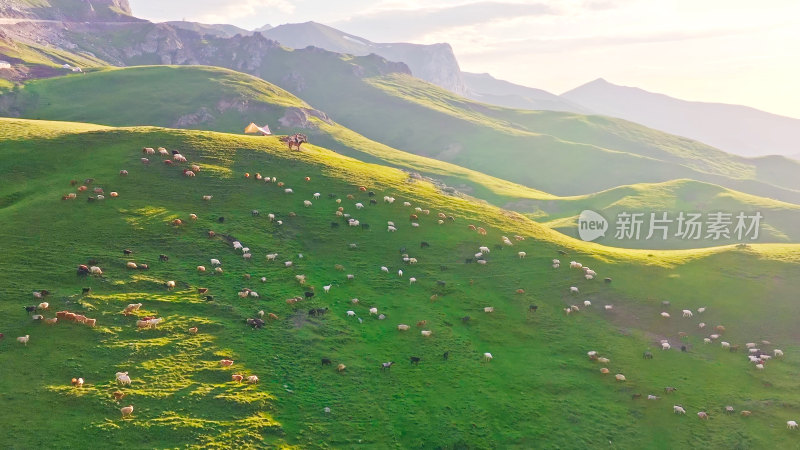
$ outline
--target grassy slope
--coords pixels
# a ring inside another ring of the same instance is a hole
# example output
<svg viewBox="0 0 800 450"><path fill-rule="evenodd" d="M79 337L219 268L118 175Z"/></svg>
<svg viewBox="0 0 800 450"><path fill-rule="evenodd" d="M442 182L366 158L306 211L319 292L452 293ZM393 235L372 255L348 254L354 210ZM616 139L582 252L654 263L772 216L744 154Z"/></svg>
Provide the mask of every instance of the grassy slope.
<svg viewBox="0 0 800 450"><path fill-rule="evenodd" d="M796 441L784 421L800 417L797 371L800 366L794 295L800 287L798 246L761 246L666 252L614 249L573 241L517 215L440 194L424 182L409 183L404 173L358 162L310 145L302 152L289 152L274 139L148 128L112 129L83 125L0 119L0 178L0 217L6 264L0 274L0 367L8 368L0 375L2 446L39 447L55 441L68 446L96 440L140 448L201 444L227 446L295 444L301 446L501 446L549 448L616 446L624 448L705 446L709 448L788 447ZM726 339L736 343L767 338L787 352L759 374L742 357L701 343L696 321L727 325ZM94 330L69 323L49 327L31 322L21 306L31 303L31 290L50 288L52 308L85 311L99 322ZM173 147L204 167L195 179L181 176L179 168L138 162L142 145ZM72 179L88 178L121 196L98 203L59 200ZM109 396L117 370L129 370L134 381L123 404L135 404L134 419L122 422ZM579 272L549 267L559 247L570 253L561 260L577 259L615 280L612 284L583 280ZM478 247L517 233L529 237L509 249L492 251L489 265L462 264ZM125 304L143 301L143 312L166 318L159 330L136 331L131 318L118 314ZM677 346L677 331L689 331L690 352L658 352L652 361L641 360L641 351L665 335ZM371 230L329 227L337 203L326 197L330 191L342 198L345 211L372 225ZM434 216L422 216L418 230L409 226L404 200L455 216L456 222L437 226ZM629 377L625 384L603 377L584 354L593 348L611 359L610 368ZM306 291L293 278L305 273L318 294L295 311L282 300ZM253 249L253 261L247 263L224 240L205 237L208 229L239 238ZM255 332L241 322L259 309L275 312L280 319ZM616 305L613 313L601 313L597 305L566 317L560 308L587 299ZM79 279L73 268L94 257L105 270L102 278ZM241 176L258 171L280 178L295 194ZM633 392L656 393L671 384L680 392L657 402L630 399ZM259 374L259 386L240 386L229 381L231 371ZM216 276L194 270L213 256L221 259L226 273ZM370 198L356 189L361 183L376 191L379 204L357 211L352 205ZM296 263L290 270L265 262L263 254L274 250ZM678 318L680 308L708 306L705 316L691 320ZM719 413L726 403L755 412L749 419ZM421 262L404 268L397 249L404 245ZM168 221L196 212L200 219L175 230ZM261 299L239 299L235 292L247 285L261 292ZM343 374L318 364L321 356L349 366ZM424 340L412 323L427 318L433 337ZM323 318L307 318L306 308L328 306L333 311ZM80 392L66 386L70 377L84 376L88 384ZM151 271L125 270L127 260L151 263ZM672 300L672 320L657 317L664 299ZM193 289L208 286L216 301L204 303ZM405 269L405 278L379 272L380 265ZM673 416L672 403L686 405L690 417ZM384 322L367 315L370 305L389 315ZM216 359L234 358L234 370L218 369ZM467 229L468 222L488 227L484 238ZM310 209L301 205L314 191L323 193ZM32 335L27 349L12 340L23 333ZM708 423L691 416L702 408L712 413ZM379 362L398 361L389 373L380 373ZM386 234L385 220L395 220L400 231ZM365 323L345 318L346 309L354 309ZM424 358L418 368L407 365L410 354ZM285 225L268 222L266 212L275 212ZM534 316L524 312L531 301L541 306ZM396 323L412 324L408 334L396 332ZM488 365L479 360L484 350L496 356ZM570 284L582 288L577 299L567 294ZM163 281L177 280L177 290L165 291ZM392 206L379 201L385 194L398 197ZM489 304L497 309L491 316L478 311ZM79 297L82 286L92 286L91 296ZM185 333L192 324L201 328L197 336ZM158 263L159 253L171 255L168 263ZM328 295L319 288L336 281ZM440 361L444 350L451 351L449 362ZM122 256L123 247L135 250L131 257ZM518 249L529 253L524 261L517 258ZM58 420L29 420L58 414ZM418 284L408 285L407 276L417 276ZM468 326L459 319L471 314ZM422 239L432 247L419 249Z"/></svg>
<svg viewBox="0 0 800 450"><path fill-rule="evenodd" d="M203 107L213 116L212 120L188 126L240 133L249 121L276 123L288 107L309 107L303 101L275 86L248 75L220 68L204 67L154 66L131 69L105 69L96 72L49 79L36 80L26 84L18 93L17 108L24 117L100 123L119 126L144 125L170 126L183 116L198 113ZM220 107L227 102L236 104L231 107Z"/></svg>
<svg viewBox="0 0 800 450"><path fill-rule="evenodd" d="M302 100L271 84L251 76L221 68L190 66L154 66L102 70L93 73L32 81L18 91L15 107L27 118L58 119L89 122L118 126L143 125L170 126L180 117L206 108L215 116L214 120L189 126L218 131L238 132L250 120L270 124L277 131L282 129L276 123L288 107L309 107ZM687 180L662 184L643 184L619 187L595 194L569 197L559 197L438 160L400 151L371 140L336 123L331 124L315 121L319 129L312 138L316 142L359 159L411 170L436 178L465 192L494 204L521 212L571 235L575 235L575 218L584 208L602 212L611 218L624 209L648 212L668 211L674 215L679 211L759 211L766 217L762 241L780 242L797 241L799 237L795 225L800 209L795 206ZM654 241L624 242L610 241L610 245L656 246L664 244ZM243 112L235 107L221 113L215 107L223 102L247 105ZM698 243L669 240L666 245L719 245L713 242Z"/></svg>
<svg viewBox="0 0 800 450"><path fill-rule="evenodd" d="M283 77L286 72L300 73L304 78L303 90L299 93L306 101L330 114L341 124L372 139L398 149L450 162L538 189L562 195L575 195L608 189L619 185L667 181L678 178L689 178L713 183L755 194L793 201L800 199L800 187L794 178L784 173L776 174L776 164L769 164L769 170L762 167L762 163L732 156L696 142L663 133L620 120L553 112L533 112L517 111L484 105L461 98L429 84L405 75L394 74L380 77L356 78L346 70L320 70L337 66L336 56L296 51L291 54L274 54L275 63L262 69L260 76L291 91L295 91L294 82ZM350 64L364 64L354 59Z"/></svg>

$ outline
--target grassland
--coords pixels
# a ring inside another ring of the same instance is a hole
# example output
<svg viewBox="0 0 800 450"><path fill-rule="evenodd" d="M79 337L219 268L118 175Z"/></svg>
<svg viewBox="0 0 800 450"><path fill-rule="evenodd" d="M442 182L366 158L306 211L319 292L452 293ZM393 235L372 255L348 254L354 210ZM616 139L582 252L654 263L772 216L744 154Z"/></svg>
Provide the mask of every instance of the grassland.
<svg viewBox="0 0 800 450"><path fill-rule="evenodd" d="M157 128L112 128L79 124L0 119L0 239L6 243L0 281L0 374L0 420L4 425L2 447L82 446L91 441L137 448L186 446L410 447L641 448L793 448L798 438L784 423L800 416L797 374L800 363L797 331L800 248L788 244L675 251L624 250L577 242L519 215L443 192L398 170L368 164L310 145L291 153L276 139ZM757 372L744 356L704 344L700 321L727 326L724 339L736 344L767 339L787 354ZM99 319L95 329L64 322L51 327L31 321L24 311L34 289L49 289L52 310L70 309ZM202 170L192 179L155 158L148 167L139 162L143 145L178 149ZM115 391L114 372L128 370L134 381L122 403L135 405L134 417L123 422L109 392ZM104 201L61 200L73 180L89 178L107 191ZM143 302L139 314L166 318L158 330L136 330L133 318L119 314L125 304ZM585 357L590 349L610 358L611 373L624 373L629 381L617 384ZM614 282L588 281L565 265L568 260L579 260ZM250 330L243 321L260 309L279 315L262 330ZM657 352L652 361L640 357L663 337L690 350ZM102 277L78 278L74 269L92 258L105 270ZM480 244L492 246L488 265L464 264ZM432 211L411 228L404 200ZM246 172L275 176L295 193L242 176ZM334 213L338 205L371 228L349 228ZM223 236L239 239L252 249L253 261L245 261ZM196 265L209 265L209 257L222 259L223 274L198 273ZM233 372L259 375L259 385L238 385L229 378ZM291 307L283 301L308 290L315 285L316 296ZM720 412L727 404L754 411L749 419ZM526 237L510 248L495 249L501 235ZM709 307L705 314L682 320L681 308ZM561 309L586 300L595 305L567 316ZM319 364L323 356L348 366L343 373ZM260 298L241 299L235 294L245 286L259 291ZM413 324L426 319L433 336L424 339ZM414 266L401 262L401 246L420 261ZM151 264L148 271L125 269L126 261ZM671 320L659 318L663 300L670 300ZM633 393L662 395L658 402L630 398ZM69 379L80 375L87 381L83 389L69 387ZM236 360L232 369L220 369L215 361L227 357ZM188 219L190 212L199 217L177 228L169 224L175 218ZM690 415L674 416L671 405L684 404ZM205 301L195 288L208 287L215 300ZM323 317L308 317L311 308L331 308ZM487 237L468 230L467 223L486 227ZM373 305L388 317L381 321L366 312ZM31 335L28 347L14 343L14 336ZM279 252L280 263L266 262L266 252ZM381 373L380 362L396 361L391 371ZM413 325L407 335L395 329L399 322ZM710 411L709 422L696 419L697 410ZM437 211L455 218L437 225ZM388 219L399 225L396 233L385 232ZM360 184L377 193L374 206ZM419 367L408 364L410 355L422 357ZM174 292L163 287L167 279L178 282ZM307 286L297 285L296 274L306 274ZM664 386L678 386L676 394L663 395ZM566 263L556 270L550 264L556 256ZM480 359L486 350L495 356L489 364ZM380 200L387 194L398 199L391 205ZM352 308L364 323L344 314ZM580 287L580 296L568 294L572 285ZM482 313L483 306L495 306L494 314ZM527 312L530 303L540 306L536 314ZM284 225L266 219L273 212Z"/></svg>
<svg viewBox="0 0 800 450"><path fill-rule="evenodd" d="M680 211L761 212L765 219L760 242L797 242L800 237L794 224L800 216L800 206L746 194L706 183L684 180L622 186L592 194L565 197L554 195L450 163L402 151L372 140L337 123L310 118L310 130L280 126L278 120L291 108L311 109L307 103L275 85L249 75L220 68L197 66L146 66L120 69L105 69L86 74L32 81L17 89L5 92L15 100L7 102L7 113L17 113L27 118L68 120L118 126L146 125L171 126L180 123L189 128L239 133L247 122L269 123L276 132L310 132L314 142L361 160L413 171L438 180L460 191L498 206L517 211L574 237L576 218L582 209L596 210L611 219L624 209L645 212L669 212L673 217ZM607 245L630 247L714 246L720 242L677 241L627 241L605 240ZM530 112L539 119L547 121L550 113ZM509 110L493 108L493 114ZM470 120L490 117L477 115ZM527 119L531 128L536 120ZM195 116L195 121L181 119ZM594 122L600 118L586 117Z"/></svg>

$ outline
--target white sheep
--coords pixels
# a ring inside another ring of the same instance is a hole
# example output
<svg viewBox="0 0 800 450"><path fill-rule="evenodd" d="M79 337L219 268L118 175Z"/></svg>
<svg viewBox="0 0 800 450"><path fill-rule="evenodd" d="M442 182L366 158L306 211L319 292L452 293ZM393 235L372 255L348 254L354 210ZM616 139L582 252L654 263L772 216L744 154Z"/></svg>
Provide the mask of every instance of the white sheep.
<svg viewBox="0 0 800 450"><path fill-rule="evenodd" d="M373 307L369 309L370 316L371 315L377 315L378 313L378 309L375 307Z"/></svg>
<svg viewBox="0 0 800 450"><path fill-rule="evenodd" d="M556 265L556 264L560 265L560 260L556 259L553 259L552 262L552 264Z"/></svg>
<svg viewBox="0 0 800 450"><path fill-rule="evenodd" d="M403 201L403 206L408 207L412 206L410 202L406 201L404 203Z"/></svg>
<svg viewBox="0 0 800 450"><path fill-rule="evenodd" d="M691 310L687 310L685 309L683 310L682 311L683 317L685 318L689 317L693 317L693 314Z"/></svg>
<svg viewBox="0 0 800 450"><path fill-rule="evenodd" d="M211 260L210 258L210 262L212 266L217 266L221 265L221 263L219 259L212 258Z"/></svg>
<svg viewBox="0 0 800 450"><path fill-rule="evenodd" d="M592 305L591 301L587 300L586 300L582 303L584 303L584 306L588 307Z"/></svg>
<svg viewBox="0 0 800 450"><path fill-rule="evenodd" d="M670 314L666 312L662 312L660 313L661 317L666 318L670 318Z"/></svg>
<svg viewBox="0 0 800 450"><path fill-rule="evenodd" d="M428 330L421 330L421 335L424 337L430 337L432 335L432 331Z"/></svg>
<svg viewBox="0 0 800 450"><path fill-rule="evenodd" d="M389 273L389 271L388 267L384 266L381 266L380 270L383 272L388 273Z"/></svg>
<svg viewBox="0 0 800 450"><path fill-rule="evenodd" d="M697 309L698 314L699 313L701 313L705 312L706 308L707 307L701 307Z"/></svg>
<svg viewBox="0 0 800 450"><path fill-rule="evenodd" d="M29 335L24 335L26 336L17 337L17 341L21 343L26 346L29 341Z"/></svg>
<svg viewBox="0 0 800 450"><path fill-rule="evenodd" d="M668 343L662 343L661 346L662 346L662 350L670 350L671 348L670 344Z"/></svg>
<svg viewBox="0 0 800 450"><path fill-rule="evenodd" d="M413 284L418 280L414 277L410 277L409 280L410 283L408 284Z"/></svg>
<svg viewBox="0 0 800 450"><path fill-rule="evenodd" d="M527 254L525 253L527 252L521 251L517 253L519 254L518 255L520 259L525 258Z"/></svg>
<svg viewBox="0 0 800 450"><path fill-rule="evenodd" d="M730 344L730 343L725 341L721 341L721 347L724 348L729 349L731 345Z"/></svg>
<svg viewBox="0 0 800 450"><path fill-rule="evenodd" d="M764 368L764 364L760 363L755 365L756 369L761 370L765 369Z"/></svg>
<svg viewBox="0 0 800 450"><path fill-rule="evenodd" d="M580 293L578 287L573 286L571 287L570 288L570 292L574 294Z"/></svg>
<svg viewBox="0 0 800 450"><path fill-rule="evenodd" d="M410 326L406 324L398 324L397 328L398 328L399 331L408 331L410 328Z"/></svg>
<svg viewBox="0 0 800 450"><path fill-rule="evenodd" d="M329 293L332 286L332 284L327 285L323 286L324 293Z"/></svg>
<svg viewBox="0 0 800 450"><path fill-rule="evenodd" d="M312 206L312 202L308 200L304 200L304 202L303 202L305 207L307 208L311 206Z"/></svg>
<svg viewBox="0 0 800 450"><path fill-rule="evenodd" d="M673 408L674 413L679 414L686 414L686 412L684 408L678 405L674 405Z"/></svg>
<svg viewBox="0 0 800 450"><path fill-rule="evenodd" d="M706 324L707 323L702 322L698 324L698 328L703 329L701 328L705 328Z"/></svg>
<svg viewBox="0 0 800 450"><path fill-rule="evenodd" d="M705 344L708 344L712 342L713 341L709 338L704 338L703 340Z"/></svg>
<svg viewBox="0 0 800 450"><path fill-rule="evenodd" d="M488 306L490 307L484 307L484 311L485 313L489 313L494 312L494 307Z"/></svg>
<svg viewBox="0 0 800 450"><path fill-rule="evenodd" d="M284 192L288 194L293 194L293 189L289 188L285 188L287 189L284 189Z"/></svg>
<svg viewBox="0 0 800 450"><path fill-rule="evenodd" d="M796 421L792 420L788 421L787 422L787 428L790 429L796 429L798 428L798 424Z"/></svg>
<svg viewBox="0 0 800 450"><path fill-rule="evenodd" d="M773 352L775 357L780 357L784 356L784 354L782 350L778 349L774 349Z"/></svg>
<svg viewBox="0 0 800 450"><path fill-rule="evenodd" d="M387 228L388 233L389 232L393 232L397 231L397 228L395 226L391 225L390 224Z"/></svg>
<svg viewBox="0 0 800 450"><path fill-rule="evenodd" d="M317 192L318 193L314 193L313 196L314 199L319 199L321 195L321 194Z"/></svg>
<svg viewBox="0 0 800 450"><path fill-rule="evenodd" d="M361 202L355 204L356 209L362 209L364 206Z"/></svg>
<svg viewBox="0 0 800 450"><path fill-rule="evenodd" d="M286 268L287 266L287 268L292 266L293 265L292 261L285 261L284 264Z"/></svg>
<svg viewBox="0 0 800 450"><path fill-rule="evenodd" d="M235 250L236 249L241 249L243 248L242 244L238 241L234 241L232 244Z"/></svg>
<svg viewBox="0 0 800 450"><path fill-rule="evenodd" d="M479 246L479 251L483 253L490 253L490 249L489 248L485 246L481 246L480 248Z"/></svg>
<svg viewBox="0 0 800 450"><path fill-rule="evenodd" d="M269 261L275 261L278 255L278 253L269 253L271 254L266 254L266 259Z"/></svg>
<svg viewBox="0 0 800 450"><path fill-rule="evenodd" d="M487 261L483 259L480 259L476 261L478 264L485 265L487 264Z"/></svg>
<svg viewBox="0 0 800 450"><path fill-rule="evenodd" d="M346 313L348 317L352 317L356 316L356 313L354 311L350 310L349 309Z"/></svg>
<svg viewBox="0 0 800 450"><path fill-rule="evenodd" d="M492 360L493 359L493 355L491 353L487 352L486 351L483 355L483 357L484 361L488 362Z"/></svg>
<svg viewBox="0 0 800 450"><path fill-rule="evenodd" d="M608 311L613 310L613 305L608 304L604 306L604 309Z"/></svg>
<svg viewBox="0 0 800 450"><path fill-rule="evenodd" d="M403 272L401 268L399 271L398 269L398 276L401 277L403 276Z"/></svg>

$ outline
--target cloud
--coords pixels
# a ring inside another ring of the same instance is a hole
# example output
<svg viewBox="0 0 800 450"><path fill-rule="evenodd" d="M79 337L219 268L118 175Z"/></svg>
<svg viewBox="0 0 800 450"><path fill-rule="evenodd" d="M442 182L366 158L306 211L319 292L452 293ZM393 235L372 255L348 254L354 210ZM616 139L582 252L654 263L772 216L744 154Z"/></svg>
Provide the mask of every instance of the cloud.
<svg viewBox="0 0 800 450"><path fill-rule="evenodd" d="M386 3L373 8L351 18L334 22L331 25L357 35L368 35L377 30L381 30L382 39L403 40L414 40L421 36L445 29L512 19L521 17L559 14L558 11L543 3L523 3L488 1L482 1L455 5L421 6L408 7L393 3Z"/></svg>

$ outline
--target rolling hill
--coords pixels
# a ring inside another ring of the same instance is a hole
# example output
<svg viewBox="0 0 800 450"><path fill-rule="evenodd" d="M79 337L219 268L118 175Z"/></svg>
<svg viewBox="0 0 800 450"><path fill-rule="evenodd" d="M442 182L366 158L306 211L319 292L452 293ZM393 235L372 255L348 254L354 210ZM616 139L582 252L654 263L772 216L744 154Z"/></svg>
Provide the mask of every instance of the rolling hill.
<svg viewBox="0 0 800 450"><path fill-rule="evenodd" d="M122 128L0 118L0 217L7 264L0 273L0 365L15 369L0 378L3 447L73 446L92 441L137 448L189 446L412 447L490 447L498 445L529 447L650 447L788 447L796 441L784 423L798 417L798 340L795 323L800 247L763 245L669 252L616 249L574 241L516 214L449 195L401 171L361 162L312 145L290 152L278 139L147 127ZM723 339L744 347L744 342L770 340L762 349L782 348L786 354L759 371L743 355L702 343L708 331L696 328L699 321L726 326ZM98 319L94 328L67 321L49 325L33 321L23 307L36 302L31 291L49 290L47 318L64 309ZM176 149L201 168L194 177L182 176L183 164L141 163L143 145ZM89 179L91 188L103 187L106 199L91 201L69 181ZM613 283L584 279L583 271L568 268L569 259L583 262ZM260 309L278 316L262 329L252 329L244 323ZM492 247L485 265L464 263L482 244ZM371 227L350 227L334 214L338 206ZM668 339L674 348L643 360L641 352L659 345L659 339ZM76 276L76 266L89 263L103 268L102 276ZM165 319L156 329L137 329L136 320L148 315ZM432 211L412 227L407 220L415 205ZM230 379L233 373L259 376L260 384L240 384ZM230 245L234 239L253 249L250 261ZM127 370L132 386L117 386L113 373ZM276 177L285 186L254 180L255 172ZM196 270L219 257L223 272ZM708 308L696 318L681 318L681 309ZM120 421L119 406L134 405L133 417ZM119 313L128 303L143 303L131 317ZM313 290L315 295L292 305L283 301ZM611 360L602 364L586 358L590 349ZM413 324L422 320L433 335L424 338ZM660 401L632 398L632 394L659 394ZM687 417L672 414L672 404L684 405ZM691 417L702 409L711 414L708 422ZM110 396L116 389L128 394L119 404ZM82 389L69 386L73 376L86 380ZM403 263L401 246L419 263ZM567 315L564 306L593 303ZM487 228L485 237L468 228L469 223ZM258 292L260 297L237 295L244 287ZM388 219L398 224L396 234L385 231ZM513 248L501 245L501 235L512 236ZM127 263L149 264L149 270L126 268ZM218 365L223 357L235 361L229 370ZM265 253L278 252L279 262L266 261ZM210 301L196 292L198 287L209 288ZM386 317L383 321L367 311L373 306ZM412 324L410 332L397 331L398 323ZM381 371L381 362L395 361L391 370ZM437 225L436 213L454 218ZM732 405L738 414L723 414L724 405ZM674 394L663 394L665 385L679 388ZM626 382L614 382L614 373L625 374ZM550 267L555 257L563 259L561 268ZM25 347L13 338L30 335ZM321 357L333 360L333 366L320 366ZM665 308L673 314L669 320L658 316ZM78 193L75 200L60 199L68 192ZM419 365L409 364L409 356L421 357ZM606 363L612 375L600 374Z"/></svg>
<svg viewBox="0 0 800 450"><path fill-rule="evenodd" d="M383 164L421 174L438 182L442 189L456 190L505 208L520 212L572 236L577 236L575 229L577 216L583 209L591 209L612 218L626 209L651 212L667 212L674 217L681 211L761 212L765 219L760 242L799 242L800 234L794 225L800 217L800 207L688 180L675 182L617 187L601 193L570 197L561 197L528 188L451 164L403 152L368 139L340 125L288 92L253 76L219 68L191 66L151 66L100 70L82 75L36 80L5 94L7 108L4 113L30 118L52 120L59 119L115 126L149 125L241 133L243 125L252 121L269 124L276 133L306 132L312 136L312 141L358 159ZM624 247L683 248L712 246L739 241L619 241L606 239L603 244Z"/></svg>
<svg viewBox="0 0 800 450"><path fill-rule="evenodd" d="M313 48L289 50L259 34L222 38L174 28L164 24L144 23L105 27L75 25L70 31L50 30L75 46L73 52L89 52L97 58L116 65L141 64L204 64L225 67L255 75L301 97L316 109L324 111L341 124L371 139L401 150L446 161L539 190L563 196L584 195L624 185L665 182L677 179L692 179L763 197L794 203L800 202L800 184L795 175L800 166L797 161L779 157L750 159L738 157L689 139L667 134L619 119L544 111L525 111L494 107L468 100L410 76L406 64L393 63L375 55L349 56Z"/></svg>
<svg viewBox="0 0 800 450"><path fill-rule="evenodd" d="M561 98L581 104L599 114L626 119L643 125L700 141L734 154L751 157L771 155L790 156L798 152L798 139L800 135L800 119L782 116L739 105L687 101L637 88L615 85L603 79L598 79L562 94Z"/></svg>

